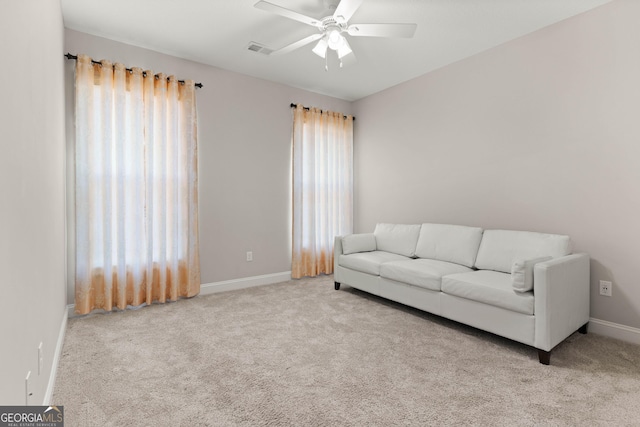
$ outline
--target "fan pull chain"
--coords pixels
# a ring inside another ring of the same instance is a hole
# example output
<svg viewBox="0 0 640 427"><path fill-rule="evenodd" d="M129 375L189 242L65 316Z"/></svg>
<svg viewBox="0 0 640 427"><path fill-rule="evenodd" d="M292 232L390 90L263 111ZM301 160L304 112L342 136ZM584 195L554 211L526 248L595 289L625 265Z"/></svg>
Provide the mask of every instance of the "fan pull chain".
<svg viewBox="0 0 640 427"><path fill-rule="evenodd" d="M326 55L325 53L325 72L328 72L328 51Z"/></svg>

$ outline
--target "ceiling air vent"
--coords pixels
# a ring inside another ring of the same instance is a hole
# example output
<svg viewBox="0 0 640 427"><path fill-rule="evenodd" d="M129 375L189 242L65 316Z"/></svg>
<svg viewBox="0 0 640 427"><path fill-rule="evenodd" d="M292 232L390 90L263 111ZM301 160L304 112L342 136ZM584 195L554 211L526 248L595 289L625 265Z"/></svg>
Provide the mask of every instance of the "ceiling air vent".
<svg viewBox="0 0 640 427"><path fill-rule="evenodd" d="M268 48L258 43L251 41L253 42L250 42L247 48L250 52L251 51L264 54L264 55L268 55L272 53L273 49Z"/></svg>

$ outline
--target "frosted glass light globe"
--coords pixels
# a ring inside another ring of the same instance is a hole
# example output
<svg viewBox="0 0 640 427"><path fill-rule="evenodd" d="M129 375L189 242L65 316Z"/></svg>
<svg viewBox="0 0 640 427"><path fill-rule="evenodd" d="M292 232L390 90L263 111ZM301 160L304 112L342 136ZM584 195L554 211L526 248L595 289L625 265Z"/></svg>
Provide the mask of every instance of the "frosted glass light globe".
<svg viewBox="0 0 640 427"><path fill-rule="evenodd" d="M330 30L328 34L328 45L330 49L335 50L339 49L342 44L344 39L340 32L336 30Z"/></svg>

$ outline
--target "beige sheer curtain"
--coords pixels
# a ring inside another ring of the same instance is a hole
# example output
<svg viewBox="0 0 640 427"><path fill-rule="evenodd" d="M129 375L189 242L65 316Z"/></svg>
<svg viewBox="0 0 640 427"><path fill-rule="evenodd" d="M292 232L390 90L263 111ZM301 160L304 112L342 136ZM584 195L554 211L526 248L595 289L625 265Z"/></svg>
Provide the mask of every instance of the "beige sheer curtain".
<svg viewBox="0 0 640 427"><path fill-rule="evenodd" d="M106 61L96 64L87 56L79 54L76 67L76 96L75 229L76 238L75 313L85 314L95 309L111 310L194 296L200 291L200 276L198 242L197 123L194 81L180 83L174 77L134 68L128 71L123 64Z"/></svg>
<svg viewBox="0 0 640 427"><path fill-rule="evenodd" d="M333 250L334 236L351 234L353 225L353 117L334 112L322 111L316 108L304 109L301 105L297 105L294 111L293 138L293 229L292 278L333 273Z"/></svg>

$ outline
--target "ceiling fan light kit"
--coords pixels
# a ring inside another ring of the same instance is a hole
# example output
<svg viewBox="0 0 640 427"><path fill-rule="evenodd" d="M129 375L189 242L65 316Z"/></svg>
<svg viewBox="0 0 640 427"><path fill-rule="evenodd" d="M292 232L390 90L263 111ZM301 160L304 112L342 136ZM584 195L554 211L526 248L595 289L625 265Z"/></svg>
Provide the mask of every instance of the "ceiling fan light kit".
<svg viewBox="0 0 640 427"><path fill-rule="evenodd" d="M324 59L326 58L326 54L328 47L328 43L323 37L316 45L312 50L312 52Z"/></svg>
<svg viewBox="0 0 640 427"><path fill-rule="evenodd" d="M328 46L330 48L333 50L338 50L338 49L344 42L344 37L341 35L339 30L335 29L330 29L326 34Z"/></svg>
<svg viewBox="0 0 640 427"><path fill-rule="evenodd" d="M414 36L417 24L348 24L349 20L364 0L325 0L325 6L331 10L335 10L332 16L328 16L320 20L310 17L301 14L266 1L261 0L256 3L254 7L315 27L320 33L309 36L288 45L280 49L274 50L271 54L276 55L290 52L318 40L320 40L311 51L325 60L325 71L328 71L327 53L329 49L336 52L341 68L343 64L342 59L349 55L356 59L352 49L343 33L356 37L395 37L410 38Z"/></svg>
<svg viewBox="0 0 640 427"><path fill-rule="evenodd" d="M341 59L348 55L352 53L352 50L349 44L346 39L343 36L342 40L342 44L338 47L337 52L338 58Z"/></svg>

